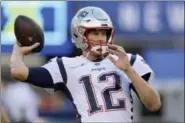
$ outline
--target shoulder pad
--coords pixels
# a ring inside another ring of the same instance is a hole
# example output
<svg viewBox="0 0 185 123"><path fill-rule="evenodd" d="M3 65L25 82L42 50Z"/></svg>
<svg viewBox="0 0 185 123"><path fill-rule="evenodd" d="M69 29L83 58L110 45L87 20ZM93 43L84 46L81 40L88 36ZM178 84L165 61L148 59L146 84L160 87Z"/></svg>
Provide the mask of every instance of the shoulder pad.
<svg viewBox="0 0 185 123"><path fill-rule="evenodd" d="M83 60L78 56L72 58L68 57L62 57L63 62L65 66L66 67L76 67L82 64Z"/></svg>

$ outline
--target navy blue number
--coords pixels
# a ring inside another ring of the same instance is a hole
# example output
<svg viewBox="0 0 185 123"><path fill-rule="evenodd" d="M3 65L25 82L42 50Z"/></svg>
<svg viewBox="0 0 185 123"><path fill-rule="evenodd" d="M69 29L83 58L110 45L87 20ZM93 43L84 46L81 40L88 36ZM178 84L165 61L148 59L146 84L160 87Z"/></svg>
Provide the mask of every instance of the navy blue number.
<svg viewBox="0 0 185 123"><path fill-rule="evenodd" d="M113 77L114 81L114 85L110 87L105 88L102 92L102 98L104 99L105 107L106 110L112 110L125 109L125 103L123 99L118 100L118 104L113 104L112 100L111 99L111 92L113 92L115 93L119 91L122 91L121 81L121 77L116 73L112 72L114 73L109 73L101 75L98 79L99 83L106 82L108 82L107 78L109 77ZM90 110L88 110L90 114L97 112L102 111L102 106L98 105L98 103L96 99L96 96L93 90L94 87L93 86L91 82L91 76L87 75L88 76L83 76L80 80L81 83L83 83L86 93L90 107Z"/></svg>
<svg viewBox="0 0 185 123"><path fill-rule="evenodd" d="M99 82L108 82L107 77L111 76L113 77L115 82L114 81L114 86L110 87L108 87L102 92L103 94L104 101L106 105L106 109L108 110L121 109L125 109L125 101L123 99L119 100L117 105L113 104L112 100L111 99L111 92L115 92L122 91L121 80L120 76L118 74L114 73L106 73L108 74L103 74L103 75L99 77Z"/></svg>
<svg viewBox="0 0 185 123"><path fill-rule="evenodd" d="M99 106L98 106L95 95L93 91L93 88L90 80L90 76L85 76L81 78L80 81L81 82L83 83L85 89L89 104L90 108L88 111L91 115L92 114L96 112L101 111L101 107Z"/></svg>

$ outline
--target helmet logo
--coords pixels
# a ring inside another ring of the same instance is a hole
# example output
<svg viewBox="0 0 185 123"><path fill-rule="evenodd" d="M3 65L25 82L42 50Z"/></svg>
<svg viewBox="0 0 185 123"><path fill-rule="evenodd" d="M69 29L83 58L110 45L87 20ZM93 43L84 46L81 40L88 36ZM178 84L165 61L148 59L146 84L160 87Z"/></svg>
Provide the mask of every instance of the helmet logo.
<svg viewBox="0 0 185 123"><path fill-rule="evenodd" d="M88 14L88 12L84 11L82 11L82 13L81 11L77 17L80 19L81 19L87 16Z"/></svg>
<svg viewBox="0 0 185 123"><path fill-rule="evenodd" d="M81 11L77 17L79 19L80 23L83 19L84 18L88 15L88 12L86 11L82 11L82 13Z"/></svg>

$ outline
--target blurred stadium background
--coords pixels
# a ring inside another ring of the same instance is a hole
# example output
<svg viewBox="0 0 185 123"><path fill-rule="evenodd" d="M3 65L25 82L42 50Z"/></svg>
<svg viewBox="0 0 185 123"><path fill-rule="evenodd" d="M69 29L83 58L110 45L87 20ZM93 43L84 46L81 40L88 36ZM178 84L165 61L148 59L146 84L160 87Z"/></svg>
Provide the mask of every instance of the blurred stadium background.
<svg viewBox="0 0 185 123"><path fill-rule="evenodd" d="M45 46L42 53L24 57L26 64L30 66L39 66L44 64L51 58L57 56L68 56L72 57L78 54L71 41L70 34L70 23L72 18L76 11L82 7L89 6L97 6L103 8L110 16L116 29L115 39L116 37L116 43L124 47L127 52L133 53L137 53L143 56L148 64L151 66L155 73L155 79L152 84L160 92L162 100L162 107L160 111L152 113L147 110L142 106L137 98L135 98L134 105L134 113L135 111L134 121L139 122L149 121L164 122L184 122L184 2L120 2L107 2L103 1L99 2L83 1L76 2L72 1L2 1L1 4L1 81L2 79L1 92L2 106L12 120L19 119L19 117L14 111L19 109L18 104L22 100L27 100L31 99L31 102L27 102L28 107L32 105L35 101L36 112L38 109L38 116L48 121L54 120L55 121L71 121L74 117L74 115L72 107L68 100L64 97L62 99L49 93L43 89L33 86L26 86L16 82L11 78L9 66L10 64L10 56L12 51L12 47L15 41L15 37L13 31L15 17L20 14L29 16L38 22L44 30L45 34ZM35 117L30 115L29 114L29 118ZM28 90L28 96L25 94ZM12 102L15 106L12 107ZM34 90L29 90L30 88Z"/></svg>

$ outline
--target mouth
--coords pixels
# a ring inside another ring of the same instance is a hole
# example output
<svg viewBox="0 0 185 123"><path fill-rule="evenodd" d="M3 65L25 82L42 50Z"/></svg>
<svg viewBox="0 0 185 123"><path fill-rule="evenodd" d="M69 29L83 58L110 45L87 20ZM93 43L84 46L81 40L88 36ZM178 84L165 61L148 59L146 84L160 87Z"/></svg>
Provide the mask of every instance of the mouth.
<svg viewBox="0 0 185 123"><path fill-rule="evenodd" d="M103 51L102 50L101 48L96 50L99 52Z"/></svg>

